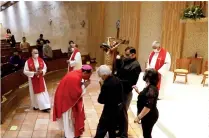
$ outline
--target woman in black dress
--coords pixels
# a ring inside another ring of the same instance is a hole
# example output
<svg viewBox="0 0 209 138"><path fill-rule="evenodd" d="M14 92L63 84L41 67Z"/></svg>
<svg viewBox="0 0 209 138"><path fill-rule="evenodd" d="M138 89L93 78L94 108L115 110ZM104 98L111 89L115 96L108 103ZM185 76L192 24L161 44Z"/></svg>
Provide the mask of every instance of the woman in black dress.
<svg viewBox="0 0 209 138"><path fill-rule="evenodd" d="M143 79L146 83L146 87L140 92L136 86L133 86L133 87L138 94L137 109L138 109L137 114L138 115L134 121L135 123L139 123L139 121L141 121L143 132L143 134L144 138L152 138L151 134L154 124L157 122L159 114L158 113L157 105L158 93L157 85L159 80L158 72L154 69L147 69L145 72Z"/></svg>

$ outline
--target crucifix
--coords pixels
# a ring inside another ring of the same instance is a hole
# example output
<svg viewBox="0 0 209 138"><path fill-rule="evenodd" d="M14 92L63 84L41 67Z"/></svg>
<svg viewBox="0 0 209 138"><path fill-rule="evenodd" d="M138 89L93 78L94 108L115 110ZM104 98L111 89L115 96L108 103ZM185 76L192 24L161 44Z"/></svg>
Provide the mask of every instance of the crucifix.
<svg viewBox="0 0 209 138"><path fill-rule="evenodd" d="M102 45L100 45L100 49L101 47L104 51L105 53L105 64L110 66L110 67L114 72L115 66L116 57L118 53L118 51L117 50L120 45L123 44L129 44L129 41L127 40L119 39L120 27L120 20L117 20L116 25L117 33L116 38L111 37L107 37L107 43L102 43Z"/></svg>

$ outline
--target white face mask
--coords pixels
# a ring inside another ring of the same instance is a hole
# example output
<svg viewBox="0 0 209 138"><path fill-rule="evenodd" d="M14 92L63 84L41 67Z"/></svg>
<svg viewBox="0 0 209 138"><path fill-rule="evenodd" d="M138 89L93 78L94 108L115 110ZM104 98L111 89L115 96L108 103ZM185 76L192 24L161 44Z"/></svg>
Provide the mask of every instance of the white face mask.
<svg viewBox="0 0 209 138"><path fill-rule="evenodd" d="M39 54L34 54L33 56L36 60L38 58Z"/></svg>
<svg viewBox="0 0 209 138"><path fill-rule="evenodd" d="M155 53L160 52L156 49L153 49L153 50Z"/></svg>

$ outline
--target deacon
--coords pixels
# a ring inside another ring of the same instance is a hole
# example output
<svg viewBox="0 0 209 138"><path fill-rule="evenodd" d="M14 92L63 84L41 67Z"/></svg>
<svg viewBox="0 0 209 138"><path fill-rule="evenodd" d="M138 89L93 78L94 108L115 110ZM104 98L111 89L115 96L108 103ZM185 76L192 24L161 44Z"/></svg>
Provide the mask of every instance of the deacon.
<svg viewBox="0 0 209 138"><path fill-rule="evenodd" d="M85 116L84 111L83 98L82 98L85 92L85 88L90 84L90 80L89 80L92 73L92 67L89 65L83 65L81 70L76 70L72 71L65 75L63 79L60 82L57 88L54 99L53 117L53 121L58 121L58 124L59 122L61 128L64 129L65 137L68 138L79 138L82 134L84 131L84 124Z"/></svg>
<svg viewBox="0 0 209 138"><path fill-rule="evenodd" d="M68 66L68 72L73 71L71 70L76 70L81 69L82 65L82 60L80 52L76 44L71 44L72 47L71 50L73 53L72 52L71 56L69 60L67 60Z"/></svg>
<svg viewBox="0 0 209 138"><path fill-rule="evenodd" d="M157 70L159 74L159 81L157 86L159 91L159 99L163 99L164 95L164 89L165 89L167 73L169 72L171 64L171 59L170 55L165 49L161 48L160 43L158 41L154 41L152 44L153 52L151 52L151 53L148 60L147 68L153 68Z"/></svg>
<svg viewBox="0 0 209 138"><path fill-rule="evenodd" d="M32 52L32 57L28 59L25 63L24 69L24 73L27 77L28 75L29 85L29 89L31 101L32 105L34 110L41 110L45 112L49 112L50 108L50 99L47 90L44 78L44 76L47 70L46 64L44 62L39 56L38 51L37 49L33 49Z"/></svg>

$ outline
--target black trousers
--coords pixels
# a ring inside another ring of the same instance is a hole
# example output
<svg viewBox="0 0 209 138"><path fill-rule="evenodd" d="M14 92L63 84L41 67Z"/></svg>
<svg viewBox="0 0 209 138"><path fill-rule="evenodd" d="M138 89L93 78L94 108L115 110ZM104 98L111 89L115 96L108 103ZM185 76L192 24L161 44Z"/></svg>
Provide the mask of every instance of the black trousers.
<svg viewBox="0 0 209 138"><path fill-rule="evenodd" d="M112 110L112 109L110 110L106 109L105 111L104 109L100 118L99 123L97 127L97 130L95 138L104 138L107 132L108 132L109 136L109 138L116 138L116 132L115 132L117 124L117 120L116 120L118 116L119 110L119 109Z"/></svg>
<svg viewBox="0 0 209 138"><path fill-rule="evenodd" d="M157 122L158 118L159 115L157 109L155 113L152 114L154 115L150 115L146 117L146 115L141 121L143 133L144 138L152 138L152 136L151 135L154 124Z"/></svg>
<svg viewBox="0 0 209 138"><path fill-rule="evenodd" d="M119 125L119 130L120 138L128 138L128 115L126 105L124 104L119 113L119 123L118 121Z"/></svg>

